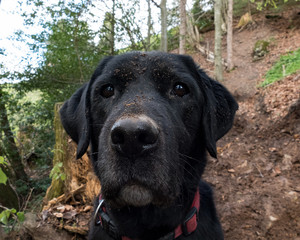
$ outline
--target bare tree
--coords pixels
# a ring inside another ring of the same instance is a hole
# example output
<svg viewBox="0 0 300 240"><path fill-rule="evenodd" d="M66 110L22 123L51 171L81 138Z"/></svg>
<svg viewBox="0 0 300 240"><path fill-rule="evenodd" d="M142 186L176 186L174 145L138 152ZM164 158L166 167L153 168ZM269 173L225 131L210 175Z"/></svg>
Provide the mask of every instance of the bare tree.
<svg viewBox="0 0 300 240"><path fill-rule="evenodd" d="M147 42L146 46L147 46L146 50L148 51L151 44L151 35L152 23L151 18L152 20L151 11L151 3L150 5L151 1L149 0L147 0L148 8L148 18L147 25L148 29L147 34Z"/></svg>
<svg viewBox="0 0 300 240"><path fill-rule="evenodd" d="M232 55L233 51L232 47L233 37L232 21L233 13L233 0L228 0L228 9L227 18L228 16L227 23L227 64L228 70L231 70L233 68L234 64L232 60Z"/></svg>
<svg viewBox="0 0 300 240"><path fill-rule="evenodd" d="M115 12L116 4L115 0L112 0L113 4L112 6L111 23L111 37L110 42L111 48L110 46L111 55L114 55L115 53L115 21L116 23L115 16Z"/></svg>
<svg viewBox="0 0 300 240"><path fill-rule="evenodd" d="M166 4L167 0L161 0L160 6L161 12L161 51L167 52L167 9Z"/></svg>
<svg viewBox="0 0 300 240"><path fill-rule="evenodd" d="M185 54L186 36L186 30L186 0L180 0L180 25L179 48L179 54Z"/></svg>
<svg viewBox="0 0 300 240"><path fill-rule="evenodd" d="M222 0L215 0L214 9L215 32L215 77L217 81L223 81L223 75L222 56L221 45L222 35L222 31L221 27L222 21Z"/></svg>

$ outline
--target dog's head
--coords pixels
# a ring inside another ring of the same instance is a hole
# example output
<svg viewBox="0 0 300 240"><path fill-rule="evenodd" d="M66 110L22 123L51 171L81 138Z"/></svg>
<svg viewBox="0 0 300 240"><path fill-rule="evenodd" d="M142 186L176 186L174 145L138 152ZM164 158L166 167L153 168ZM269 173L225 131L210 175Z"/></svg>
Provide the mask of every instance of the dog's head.
<svg viewBox="0 0 300 240"><path fill-rule="evenodd" d="M196 188L206 163L205 150L207 149L211 156L216 157L216 141L224 135L232 126L233 119L238 106L232 96L222 85L211 79L201 70L196 66L192 58L186 56L156 52L145 53L136 52L117 56L105 58L97 68L90 81L80 89L65 103L60 112L63 125L67 132L78 145L77 155L79 159L91 144L91 156L95 172L100 179L103 197L114 206L144 206L150 204L164 206L170 205L182 198L183 192Z"/></svg>

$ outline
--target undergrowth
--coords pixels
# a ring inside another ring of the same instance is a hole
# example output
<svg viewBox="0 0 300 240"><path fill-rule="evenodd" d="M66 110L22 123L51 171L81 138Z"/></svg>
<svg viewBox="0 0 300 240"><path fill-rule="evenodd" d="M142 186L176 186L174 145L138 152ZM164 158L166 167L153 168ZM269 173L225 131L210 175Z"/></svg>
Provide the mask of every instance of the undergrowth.
<svg viewBox="0 0 300 240"><path fill-rule="evenodd" d="M265 80L258 86L263 87L265 87L273 83L282 79L283 78L296 72L300 69L300 47L297 51L290 52L286 55L282 55L280 58L266 74L265 76Z"/></svg>

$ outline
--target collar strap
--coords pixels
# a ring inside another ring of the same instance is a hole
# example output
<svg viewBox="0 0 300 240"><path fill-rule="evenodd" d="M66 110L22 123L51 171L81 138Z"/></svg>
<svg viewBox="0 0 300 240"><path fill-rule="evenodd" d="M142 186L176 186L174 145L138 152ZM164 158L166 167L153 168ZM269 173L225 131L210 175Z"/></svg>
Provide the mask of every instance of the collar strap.
<svg viewBox="0 0 300 240"><path fill-rule="evenodd" d="M200 207L200 198L199 187L196 193L190 210L186 216L182 224L178 225L175 230L160 238L159 240L172 240L177 238L182 235L187 236L194 232L196 230L198 223L198 215ZM133 240L125 236L120 235L116 226L112 220L108 215L105 208L104 204L104 200L100 194L99 199L99 203L95 212L94 221L96 226L101 226L113 239L118 240Z"/></svg>

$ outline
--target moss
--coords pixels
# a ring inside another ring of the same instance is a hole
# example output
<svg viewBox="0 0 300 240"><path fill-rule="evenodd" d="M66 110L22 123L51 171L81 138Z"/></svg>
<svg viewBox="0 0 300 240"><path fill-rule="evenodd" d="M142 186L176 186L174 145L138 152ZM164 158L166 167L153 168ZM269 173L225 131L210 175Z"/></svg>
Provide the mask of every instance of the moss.
<svg viewBox="0 0 300 240"><path fill-rule="evenodd" d="M54 155L53 162L53 166L55 166L60 163L64 164L66 157L66 153L65 155L67 144L67 135L63 128L63 127L60 120L59 111L62 105L62 103L56 103L54 108L55 116L54 121L56 141ZM64 193L64 180L61 178L57 178L53 177L51 185L48 189L45 198L46 202L47 201L59 196ZM60 168L60 172L61 171L65 170L62 168ZM63 172L59 173L63 175Z"/></svg>
<svg viewBox="0 0 300 240"><path fill-rule="evenodd" d="M268 51L268 49L270 42L265 40L258 40L255 44L254 49L253 47L252 57L253 55L253 60L256 61L261 59L265 56L267 55Z"/></svg>

